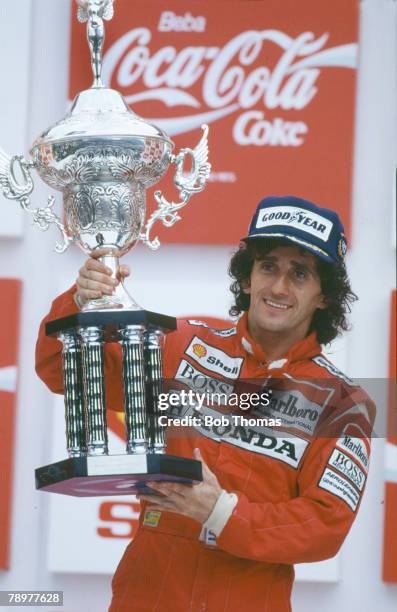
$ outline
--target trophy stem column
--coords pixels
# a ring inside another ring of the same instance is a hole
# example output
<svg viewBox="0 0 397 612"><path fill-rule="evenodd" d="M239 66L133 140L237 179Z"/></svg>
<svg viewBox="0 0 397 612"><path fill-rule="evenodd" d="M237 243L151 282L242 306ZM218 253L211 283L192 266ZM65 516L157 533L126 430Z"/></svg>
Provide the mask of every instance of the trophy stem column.
<svg viewBox="0 0 397 612"><path fill-rule="evenodd" d="M145 365L147 377L147 399L149 426L150 451L156 453L165 453L165 428L159 424L159 417L161 412L158 408L158 397L162 389L163 370L162 353L162 345L164 334L160 329L153 331L148 331L145 336Z"/></svg>
<svg viewBox="0 0 397 612"><path fill-rule="evenodd" d="M105 399L104 376L104 350L103 346L104 342L102 328L98 326L91 326L89 327L80 327L78 330L82 343L82 356L84 379L85 409L87 440L88 455L108 455L108 444Z"/></svg>
<svg viewBox="0 0 397 612"><path fill-rule="evenodd" d="M144 358L144 334L145 328L141 325L128 325L120 330L121 342L123 353L123 369L125 413L127 440L127 445L126 449L127 453L147 453L148 437L145 383Z"/></svg>
<svg viewBox="0 0 397 612"><path fill-rule="evenodd" d="M64 331L58 337L63 343L62 361L63 367L64 393L67 450L70 457L76 457L86 455L87 451L86 440L84 416L84 396L81 349L78 339L73 331Z"/></svg>

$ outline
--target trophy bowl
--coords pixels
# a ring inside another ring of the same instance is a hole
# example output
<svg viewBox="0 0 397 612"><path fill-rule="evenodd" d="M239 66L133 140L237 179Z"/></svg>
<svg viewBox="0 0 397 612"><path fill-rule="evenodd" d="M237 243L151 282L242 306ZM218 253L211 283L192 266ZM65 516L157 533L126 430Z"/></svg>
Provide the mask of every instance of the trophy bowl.
<svg viewBox="0 0 397 612"><path fill-rule="evenodd" d="M104 88L92 88L78 94L68 115L41 135L33 144L30 153L34 167L43 181L63 194L63 205L67 234L87 255L98 249L104 249L108 251L105 261L117 276L118 259L134 247L140 238L146 214L146 189L159 181L169 168L173 143L160 129L140 118L129 109L121 95L115 90ZM84 306L84 310L107 308L139 308L121 283L114 295L91 301Z"/></svg>
<svg viewBox="0 0 397 612"><path fill-rule="evenodd" d="M173 143L161 130L138 117L128 107L122 97L117 91L109 89L89 89L78 94L69 114L57 124L43 133L33 144L30 152L35 168L44 182L63 193L64 210L68 229L73 238L84 252L89 253L97 247L114 249L121 255L127 252L139 239L145 216L145 189L158 182L168 169Z"/></svg>

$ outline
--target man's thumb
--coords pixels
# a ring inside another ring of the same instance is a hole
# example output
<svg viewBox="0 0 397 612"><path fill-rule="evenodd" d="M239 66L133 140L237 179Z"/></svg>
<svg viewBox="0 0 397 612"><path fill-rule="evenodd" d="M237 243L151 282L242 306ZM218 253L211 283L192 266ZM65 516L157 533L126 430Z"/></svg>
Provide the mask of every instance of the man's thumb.
<svg viewBox="0 0 397 612"><path fill-rule="evenodd" d="M201 454L200 449L196 448L194 450L194 458L202 463L202 468L203 480L207 480L212 476L212 472L211 471L204 460Z"/></svg>
<svg viewBox="0 0 397 612"><path fill-rule="evenodd" d="M195 459L203 462L203 461L200 450L199 448L195 448L193 452L194 456Z"/></svg>

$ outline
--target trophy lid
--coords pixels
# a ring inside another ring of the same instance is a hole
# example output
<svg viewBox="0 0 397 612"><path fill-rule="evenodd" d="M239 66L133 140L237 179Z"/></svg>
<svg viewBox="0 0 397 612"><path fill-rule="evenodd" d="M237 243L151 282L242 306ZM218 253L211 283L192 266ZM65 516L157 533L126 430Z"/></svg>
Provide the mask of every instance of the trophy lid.
<svg viewBox="0 0 397 612"><path fill-rule="evenodd" d="M94 78L92 87L77 94L70 111L65 117L44 131L32 145L31 155L37 147L44 148L49 145L72 140L88 144L104 140L108 142L123 141L130 147L139 139L141 148L142 141L156 139L167 145L168 153L174 146L167 134L154 125L148 122L131 111L121 94L117 91L104 86L101 79L102 61L102 51L104 39L104 29L103 20L110 20L113 15L113 0L76 0L78 7L78 18L80 22L87 22L87 38L90 50L91 64Z"/></svg>
<svg viewBox="0 0 397 612"><path fill-rule="evenodd" d="M173 147L173 143L164 131L137 115L129 108L122 95L117 91L109 88L99 87L92 87L77 94L70 111L65 117L52 126L46 129L36 140L32 146L32 150L37 146L52 144L56 142L72 140L97 140L101 138L123 140L130 140L136 138L154 138L168 143Z"/></svg>

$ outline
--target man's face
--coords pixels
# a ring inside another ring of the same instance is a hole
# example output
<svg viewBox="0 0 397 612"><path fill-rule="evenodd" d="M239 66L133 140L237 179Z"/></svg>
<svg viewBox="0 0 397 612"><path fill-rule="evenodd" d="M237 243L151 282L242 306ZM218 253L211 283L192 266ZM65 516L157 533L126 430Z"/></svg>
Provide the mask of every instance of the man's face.
<svg viewBox="0 0 397 612"><path fill-rule="evenodd" d="M315 256L308 252L292 246L278 246L268 253L263 260L255 260L251 274L249 286L243 289L245 293L250 294L250 304L248 312L248 320L250 329L254 337L267 332L288 336L295 342L305 337L309 328L314 313L317 308L324 309L326 305L321 290L321 283L317 268Z"/></svg>

